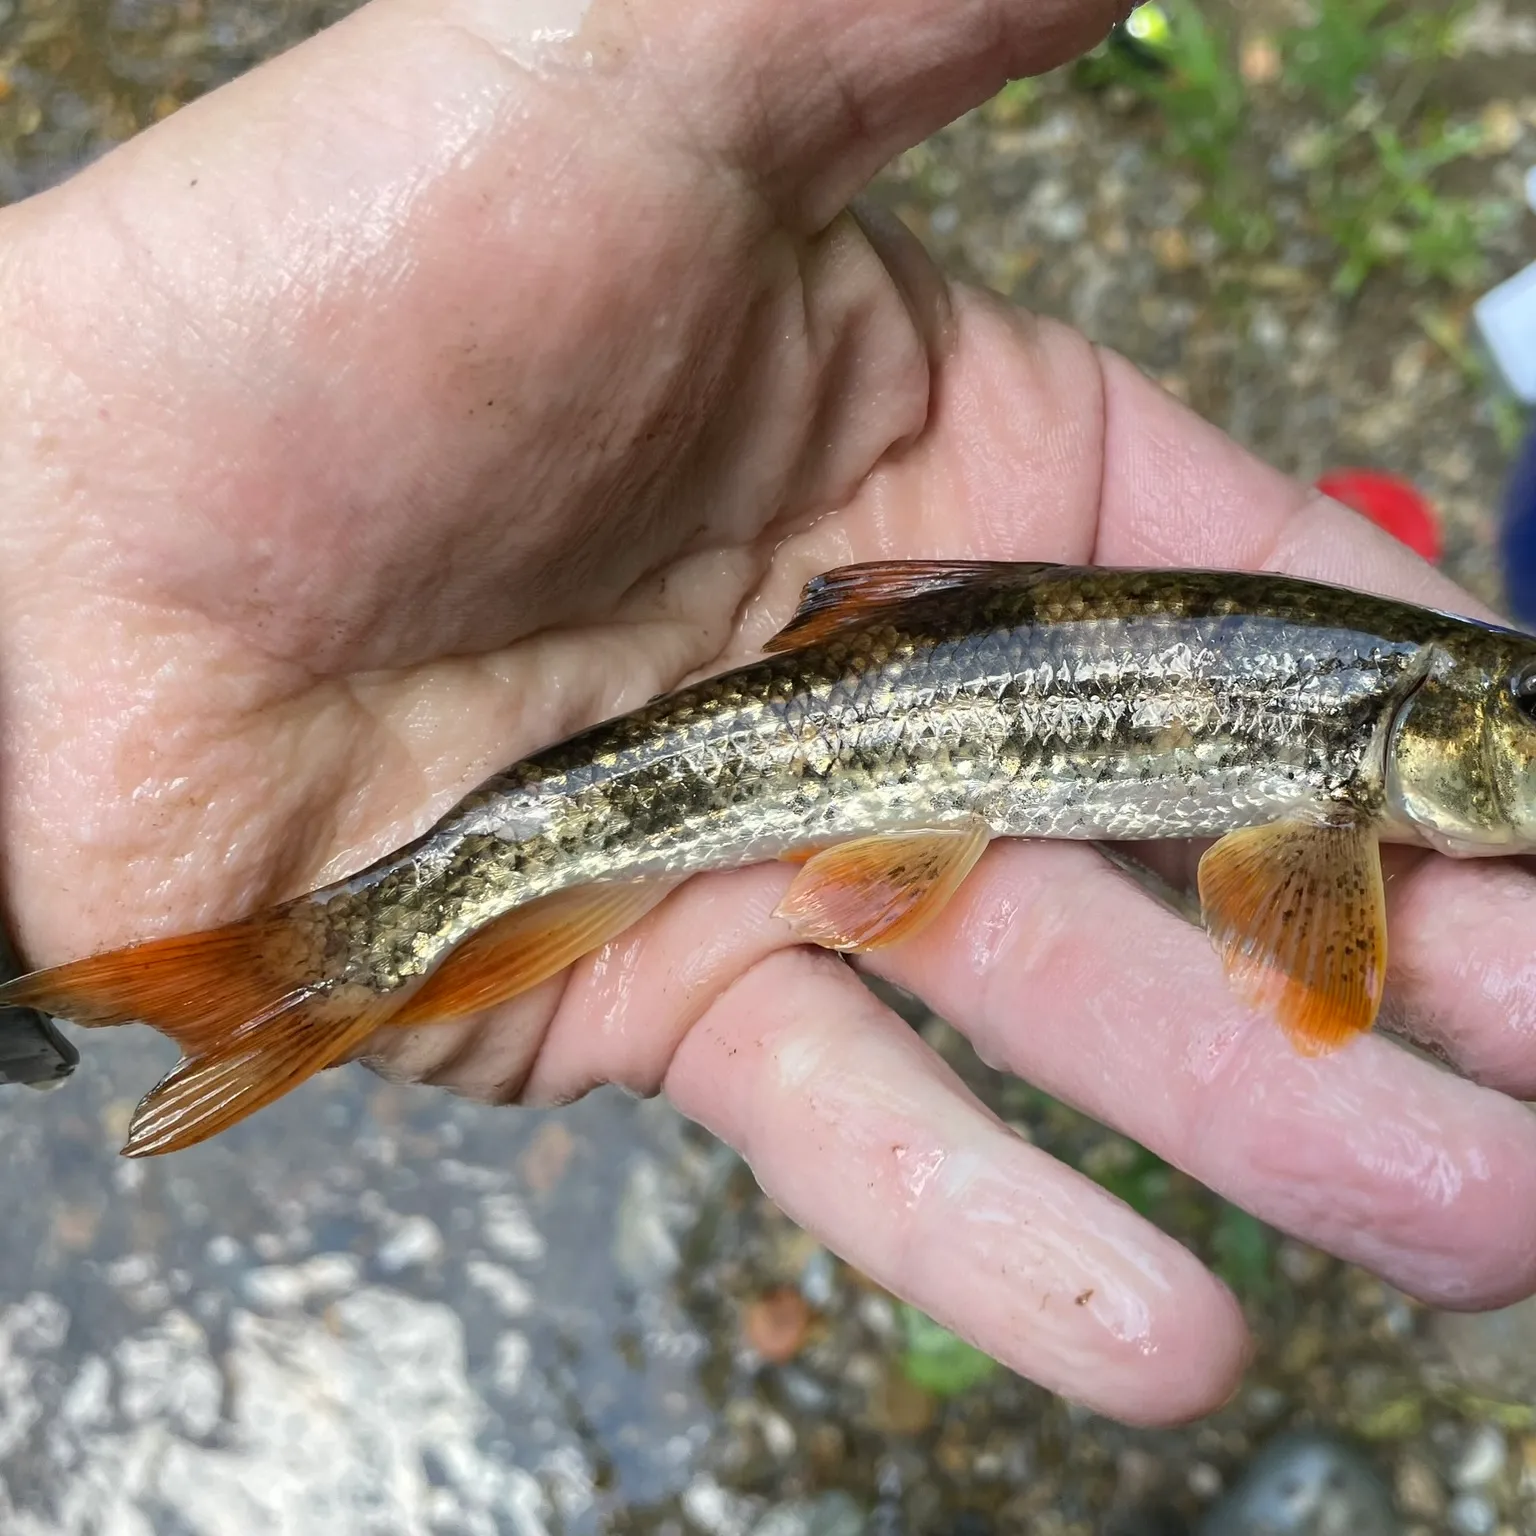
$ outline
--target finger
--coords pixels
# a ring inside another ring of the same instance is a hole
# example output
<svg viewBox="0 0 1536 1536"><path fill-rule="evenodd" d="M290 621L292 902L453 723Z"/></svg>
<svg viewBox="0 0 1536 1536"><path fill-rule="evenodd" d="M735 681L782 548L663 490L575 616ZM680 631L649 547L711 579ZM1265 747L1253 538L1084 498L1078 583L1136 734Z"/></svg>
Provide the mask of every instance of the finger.
<svg viewBox="0 0 1536 1536"><path fill-rule="evenodd" d="M1026 1143L984 1111L935 1056L838 961L795 950L755 966L724 993L683 1040L666 1075L667 1092L683 1111L744 1152L764 1190L793 1220L824 1239L855 1266L1014 1369L1049 1388L1120 1419L1175 1423L1211 1410L1235 1389L1246 1357L1246 1331L1234 1299L1190 1254L1093 1184Z"/></svg>
<svg viewBox="0 0 1536 1536"><path fill-rule="evenodd" d="M982 1058L1074 1103L1274 1225L1369 1268L1420 1297L1447 1305L1497 1305L1536 1289L1536 1118L1524 1106L1446 1073L1373 1035L1323 1059L1298 1056L1275 1026L1239 1005L1205 936L1140 893L1089 850L1057 844L995 845L940 920L913 942L872 958L873 969L915 992L969 1034Z"/></svg>
<svg viewBox="0 0 1536 1536"><path fill-rule="evenodd" d="M1093 549L1104 467L1104 399L1099 357L1083 336L1068 326L1021 311L988 294L957 284L952 290L928 416L921 437L874 468L845 506L779 544L771 571L741 615L731 654L751 655L788 617L806 579L839 564L880 558L1088 560Z"/></svg>
<svg viewBox="0 0 1536 1536"><path fill-rule="evenodd" d="M840 961L795 947L785 924L771 915L794 871L769 866L691 880L632 930L540 992L474 1020L379 1036L369 1045L392 1078L433 1082L480 1099L558 1104L608 1080L649 1095L664 1086L679 1108L743 1151L770 1197L855 1265L1025 1375L1122 1418L1174 1421L1206 1411L1233 1389L1247 1348L1241 1316L1230 1295L1190 1254L1092 1184L1020 1140L981 1108L905 1024L878 1003Z"/></svg>
<svg viewBox="0 0 1536 1536"><path fill-rule="evenodd" d="M1108 563L1207 564L1218 566L1259 566L1373 590L1476 617L1497 618L1491 610L1367 520L1264 465L1111 355L1105 359L1106 469L1095 557ZM1446 1050L1459 1067L1487 1085L1536 1096L1536 971L1528 962L1530 934L1536 926L1536 883L1523 868L1478 860L1461 863L1434 857L1400 861L1405 871L1388 885L1392 961L1388 1004L1394 1026Z"/></svg>
<svg viewBox="0 0 1536 1536"><path fill-rule="evenodd" d="M679 1042L745 970L793 942L787 925L772 915L794 873L787 866L770 864L737 872L696 876L639 922L560 977L509 1003L460 1020L406 1031L383 1030L365 1048L391 1078L435 1084L481 1101L546 1105L569 1102L602 1083L617 1083L640 1095L658 1092Z"/></svg>
<svg viewBox="0 0 1536 1536"><path fill-rule="evenodd" d="M1536 1099L1536 898L1536 880L1527 869L1512 862L1457 861L1429 857L1388 887L1393 960L1389 989L1401 1025L1413 1038L1444 1048L1454 1062L1477 1081L1524 1099Z"/></svg>
<svg viewBox="0 0 1536 1536"><path fill-rule="evenodd" d="M1009 78L1045 72L1094 46L1127 7L1110 0L883 0L781 0L772 4L701 7L689 25L691 45L665 49L678 74L673 84L677 100L697 100L702 140L723 146L794 225L819 229L890 159L994 94ZM702 35L704 52L732 61L697 91L698 75L682 70Z"/></svg>

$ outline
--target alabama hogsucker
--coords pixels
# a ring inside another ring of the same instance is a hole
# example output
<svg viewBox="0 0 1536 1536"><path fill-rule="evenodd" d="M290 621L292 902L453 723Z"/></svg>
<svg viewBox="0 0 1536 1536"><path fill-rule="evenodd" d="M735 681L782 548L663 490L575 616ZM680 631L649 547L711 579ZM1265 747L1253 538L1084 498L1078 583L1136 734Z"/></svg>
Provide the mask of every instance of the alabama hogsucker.
<svg viewBox="0 0 1536 1536"><path fill-rule="evenodd" d="M531 756L485 782L417 840L350 878L212 931L146 942L29 975L0 988L0 1002L29 1005L88 1027L142 1020L180 1043L183 1060L140 1104L124 1151L137 1156L188 1146L223 1129L359 1047L375 1030L458 1018L519 994L616 937L688 876L779 858L801 865L776 913L800 942L857 952L908 938L940 910L996 836L1128 840L1216 837L1198 868L1202 918L1241 997L1275 1017L1302 1050L1328 1050L1373 1026L1383 990L1387 944L1378 842L1415 842L1451 855L1502 854L1536 847L1536 637L1380 597L1272 574L973 562L893 562L843 568L815 578L763 659L664 697Z"/></svg>

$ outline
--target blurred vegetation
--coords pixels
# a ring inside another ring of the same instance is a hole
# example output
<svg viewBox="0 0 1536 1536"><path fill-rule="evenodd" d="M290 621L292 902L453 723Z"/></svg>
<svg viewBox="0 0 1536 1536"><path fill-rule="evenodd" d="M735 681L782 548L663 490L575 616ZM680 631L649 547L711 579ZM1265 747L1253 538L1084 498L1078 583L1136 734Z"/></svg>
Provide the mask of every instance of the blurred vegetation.
<svg viewBox="0 0 1536 1536"><path fill-rule="evenodd" d="M1269 33L1241 29L1232 10L1196 0L1172 0L1134 12L1124 33L1075 67L1081 85L1134 98L1162 120L1155 143L1198 176L1204 192L1199 212L1227 249L1262 258L1272 253L1277 234L1270 206L1276 177L1293 186L1311 215L1312 233L1325 239L1334 252L1336 292L1352 296L1374 272L1390 268L1411 284L1437 283L1471 292L1489 278L1484 249L1487 237L1514 217L1519 205L1507 198L1463 195L1453 190L1454 167L1487 151L1500 130L1497 121L1458 118L1436 98L1437 75L1454 52L1458 27L1472 8L1468 0L1427 8L1390 0L1314 0L1310 22ZM1277 163L1255 163L1264 137L1250 132L1251 113L1266 94L1320 126L1285 143Z"/></svg>

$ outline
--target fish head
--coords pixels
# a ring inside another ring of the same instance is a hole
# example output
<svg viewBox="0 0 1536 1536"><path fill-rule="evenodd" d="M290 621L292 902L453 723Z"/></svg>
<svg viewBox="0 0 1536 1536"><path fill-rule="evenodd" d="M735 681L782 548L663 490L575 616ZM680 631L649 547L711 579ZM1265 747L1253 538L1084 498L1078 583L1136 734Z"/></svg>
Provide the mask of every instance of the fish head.
<svg viewBox="0 0 1536 1536"><path fill-rule="evenodd" d="M1536 851L1536 637L1490 627L1470 634L1465 642L1438 643L1430 648L1422 679L1395 716L1387 743L1385 785L1388 815L1407 824L1430 846L1453 856L1494 855Z"/></svg>

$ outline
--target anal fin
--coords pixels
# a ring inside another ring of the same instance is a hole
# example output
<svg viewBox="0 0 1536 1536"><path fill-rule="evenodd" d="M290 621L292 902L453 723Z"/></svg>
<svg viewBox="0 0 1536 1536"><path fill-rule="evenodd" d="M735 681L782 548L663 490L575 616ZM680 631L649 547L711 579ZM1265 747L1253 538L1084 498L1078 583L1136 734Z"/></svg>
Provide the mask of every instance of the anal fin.
<svg viewBox="0 0 1536 1536"><path fill-rule="evenodd" d="M907 827L851 839L815 853L803 865L775 912L789 923L798 941L847 952L877 949L911 937L941 912L984 852L992 833L980 819L945 826Z"/></svg>
<svg viewBox="0 0 1536 1536"><path fill-rule="evenodd" d="M1252 1007L1272 1011L1298 1050L1310 1056L1329 1052L1373 1027L1380 1007L1387 961L1385 899L1376 833L1357 821L1336 824L1290 819L1226 834L1202 855L1198 881L1204 921L1234 988Z"/></svg>
<svg viewBox="0 0 1536 1536"><path fill-rule="evenodd" d="M450 1020L491 1007L533 988L632 926L677 886L675 878L633 882L591 884L557 892L519 907L481 928L448 954L389 1021L400 1026Z"/></svg>

